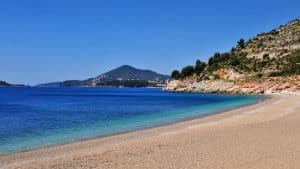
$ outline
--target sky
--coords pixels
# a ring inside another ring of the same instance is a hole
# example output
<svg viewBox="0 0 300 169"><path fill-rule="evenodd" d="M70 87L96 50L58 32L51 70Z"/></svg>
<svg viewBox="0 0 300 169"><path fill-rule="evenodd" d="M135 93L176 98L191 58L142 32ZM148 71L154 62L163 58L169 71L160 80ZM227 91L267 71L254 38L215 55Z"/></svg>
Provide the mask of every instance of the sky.
<svg viewBox="0 0 300 169"><path fill-rule="evenodd" d="M206 0L202 1L198 0L0 0L0 79L13 83L19 83L33 85L41 83L74 79L85 79L96 76L121 65L127 64L143 69L150 69L163 74L168 74L175 69L180 69L184 66L194 64L196 58L205 61L216 52L225 52L231 49L240 38L248 39L261 32L269 31L289 21L300 17L300 0L294 0L277 1L273 0L253 0L249 1L233 0Z"/></svg>

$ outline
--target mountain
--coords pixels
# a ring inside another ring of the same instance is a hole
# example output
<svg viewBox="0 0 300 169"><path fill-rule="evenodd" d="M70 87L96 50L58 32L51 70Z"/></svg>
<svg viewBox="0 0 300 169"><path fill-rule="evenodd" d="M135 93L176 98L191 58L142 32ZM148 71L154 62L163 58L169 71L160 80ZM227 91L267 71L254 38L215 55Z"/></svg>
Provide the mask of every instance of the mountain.
<svg viewBox="0 0 300 169"><path fill-rule="evenodd" d="M61 82L56 82L48 83L37 85L37 87L84 87L107 86L114 86L121 87L119 86L130 87L144 87L151 86L155 87L162 86L165 82L166 80L170 79L170 77L166 75L159 74L155 72L150 70L146 70L138 69L128 65L124 65L119 67L102 74L94 78L92 78L85 80L69 80Z"/></svg>
<svg viewBox="0 0 300 169"><path fill-rule="evenodd" d="M133 80L152 81L160 82L162 83L168 79L169 79L169 76L165 75L162 75L150 70L144 70L138 69L128 65L124 65L117 68L107 72L98 76L92 80L93 84L108 82L117 80L122 81L129 80Z"/></svg>
<svg viewBox="0 0 300 169"><path fill-rule="evenodd" d="M167 86L166 90L178 90L218 92L235 93L262 93L285 92L289 92L300 91L300 19L296 19L268 32L263 32L248 40L240 39L235 47L233 47L230 51L223 53L216 53L210 57L207 63L198 60L195 66L187 66L180 71L173 71L172 76L173 80Z"/></svg>

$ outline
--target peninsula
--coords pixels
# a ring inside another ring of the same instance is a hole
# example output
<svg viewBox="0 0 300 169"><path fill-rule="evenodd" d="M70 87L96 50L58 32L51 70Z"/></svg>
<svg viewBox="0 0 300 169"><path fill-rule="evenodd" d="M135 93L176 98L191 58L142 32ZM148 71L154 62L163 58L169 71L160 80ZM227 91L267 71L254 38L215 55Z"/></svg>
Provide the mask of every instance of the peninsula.
<svg viewBox="0 0 300 169"><path fill-rule="evenodd" d="M0 87L25 87L25 85L21 84L12 84L5 81L1 81L0 79Z"/></svg>
<svg viewBox="0 0 300 169"><path fill-rule="evenodd" d="M104 87L102 86L109 87L161 87L165 86L165 82L171 78L167 75L163 75L155 72L151 70L148 70L138 69L129 65L123 65L100 75L96 77L90 78L86 80L68 80L61 82L54 82L42 84L37 85L36 87Z"/></svg>

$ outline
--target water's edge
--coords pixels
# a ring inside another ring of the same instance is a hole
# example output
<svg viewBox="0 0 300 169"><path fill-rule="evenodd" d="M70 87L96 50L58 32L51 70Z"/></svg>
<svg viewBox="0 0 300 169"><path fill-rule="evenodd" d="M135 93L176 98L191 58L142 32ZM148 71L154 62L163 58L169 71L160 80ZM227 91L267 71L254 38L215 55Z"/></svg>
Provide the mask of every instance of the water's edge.
<svg viewBox="0 0 300 169"><path fill-rule="evenodd" d="M61 143L40 147L32 148L25 150L21 150L16 152L12 152L4 153L0 154L0 157L9 156L15 154L17 154L24 153L32 151L41 150L53 147L61 146L71 144L78 142L86 141L91 140L105 138L114 136L122 134L130 133L140 131L152 129L161 127L168 126L180 123L194 120L207 117L209 116L213 116L219 114L246 107L255 105L264 102L273 98L272 96L268 95L256 95L259 96L264 96L252 103L250 103L243 105L236 106L229 108L210 112L206 114L198 115L192 117L188 117L171 121L169 122L164 122L160 124L156 124L149 126L141 127L137 127L133 129L130 129L119 132L117 132L110 134L104 134L100 136L96 136L85 138L79 139L75 141L72 141ZM239 94L233 94L236 95L241 95ZM227 94L230 95L234 95L232 94Z"/></svg>

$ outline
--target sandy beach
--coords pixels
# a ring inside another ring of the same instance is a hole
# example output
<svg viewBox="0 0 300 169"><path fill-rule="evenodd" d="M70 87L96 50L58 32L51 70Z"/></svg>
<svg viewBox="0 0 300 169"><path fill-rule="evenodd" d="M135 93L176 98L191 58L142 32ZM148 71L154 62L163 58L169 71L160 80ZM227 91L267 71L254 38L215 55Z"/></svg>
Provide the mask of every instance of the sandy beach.
<svg viewBox="0 0 300 169"><path fill-rule="evenodd" d="M59 168L63 169L72 168L110 168L114 169L118 168L122 169L127 168L134 169L142 168L183 169L183 168L228 169L300 169L300 95L274 95L272 98L258 104L245 107L206 117L155 128L107 137L83 141L41 149L4 156L0 156L0 168Z"/></svg>

